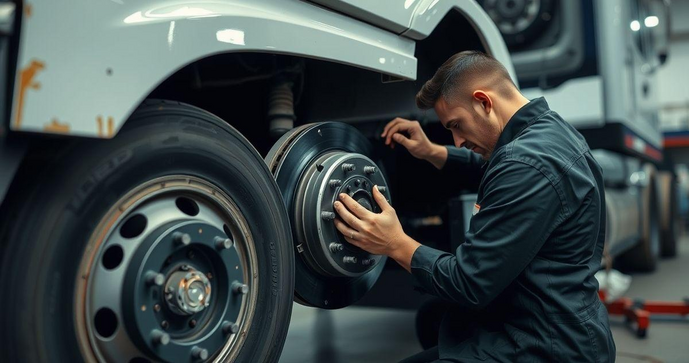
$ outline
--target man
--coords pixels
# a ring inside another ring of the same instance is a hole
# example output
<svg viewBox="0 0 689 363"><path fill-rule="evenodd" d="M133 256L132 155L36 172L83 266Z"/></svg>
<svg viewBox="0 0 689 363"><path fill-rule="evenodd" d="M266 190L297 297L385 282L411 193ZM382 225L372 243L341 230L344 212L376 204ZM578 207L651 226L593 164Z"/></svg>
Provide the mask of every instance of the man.
<svg viewBox="0 0 689 363"><path fill-rule="evenodd" d="M455 168L484 172L478 190L478 198L465 241L451 254L422 245L405 234L393 209L374 186L373 196L382 209L380 214L371 213L346 195L341 195L334 208L340 216L335 225L350 243L372 253L390 256L413 275L428 292L453 303L443 319L437 347L410 358L405 362L532 361L594 362L615 361L615 347L609 328L607 313L597 297L598 284L594 276L600 265L605 233L605 200L601 171L582 136L547 105L543 98L528 101L517 89L506 70L498 61L483 53L470 51L456 54L442 65L416 96L417 105L422 109L434 108L442 124L451 131L457 148L439 146L430 142L417 122L397 118L386 126L382 135L388 145L401 144L415 157L427 160L440 169Z"/></svg>

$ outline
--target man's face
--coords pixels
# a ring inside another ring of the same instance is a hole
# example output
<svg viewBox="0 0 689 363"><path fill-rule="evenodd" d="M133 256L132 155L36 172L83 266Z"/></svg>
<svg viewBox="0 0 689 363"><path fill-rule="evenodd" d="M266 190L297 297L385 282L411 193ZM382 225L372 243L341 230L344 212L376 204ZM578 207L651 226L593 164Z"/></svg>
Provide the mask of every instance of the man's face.
<svg viewBox="0 0 689 363"><path fill-rule="evenodd" d="M488 160L494 149L502 130L496 117L490 106L487 111L478 100L473 100L466 102L461 102L451 105L446 102L442 96L436 103L434 108L443 126L452 132L455 146L469 149L482 156L483 160Z"/></svg>

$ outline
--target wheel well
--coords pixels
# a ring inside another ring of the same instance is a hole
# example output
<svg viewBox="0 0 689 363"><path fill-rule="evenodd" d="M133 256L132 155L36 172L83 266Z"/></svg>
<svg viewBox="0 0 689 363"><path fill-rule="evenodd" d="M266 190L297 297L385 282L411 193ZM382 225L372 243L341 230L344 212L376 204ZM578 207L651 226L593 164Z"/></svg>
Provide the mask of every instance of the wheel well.
<svg viewBox="0 0 689 363"><path fill-rule="evenodd" d="M438 67L454 53L468 49L484 50L481 40L468 20L459 11L450 11L426 40L417 41L415 56L418 60L417 81L396 80L376 72L344 64L296 56L266 53L231 53L211 56L197 61L179 70L163 82L150 94L149 98L168 99L188 103L214 113L231 124L250 140L261 154L265 155L275 140L268 137L268 97L271 87L279 79L292 81L296 116L295 125L328 120L356 123L367 136L372 136L378 125L397 116L416 119L436 119L434 112L421 112L415 107L414 97L424 82L432 77ZM452 140L442 132L449 144Z"/></svg>

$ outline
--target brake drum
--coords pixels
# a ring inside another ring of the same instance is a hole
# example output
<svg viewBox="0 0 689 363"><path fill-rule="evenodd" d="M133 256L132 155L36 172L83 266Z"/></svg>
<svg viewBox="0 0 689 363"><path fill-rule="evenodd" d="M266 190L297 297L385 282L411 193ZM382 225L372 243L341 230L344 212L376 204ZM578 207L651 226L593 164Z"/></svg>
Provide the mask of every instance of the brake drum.
<svg viewBox="0 0 689 363"><path fill-rule="evenodd" d="M347 193L368 210L379 213L380 208L372 197L372 187L376 184L389 202L390 197L383 171L371 158L373 149L369 141L353 127L342 123L326 122L305 125L291 130L280 138L267 154L266 161L280 188L291 220L296 258L295 273L295 300L305 305L329 309L341 308L352 304L370 290L382 272L386 256L373 255L347 242L335 227L334 220L337 216L332 205L340 193Z"/></svg>

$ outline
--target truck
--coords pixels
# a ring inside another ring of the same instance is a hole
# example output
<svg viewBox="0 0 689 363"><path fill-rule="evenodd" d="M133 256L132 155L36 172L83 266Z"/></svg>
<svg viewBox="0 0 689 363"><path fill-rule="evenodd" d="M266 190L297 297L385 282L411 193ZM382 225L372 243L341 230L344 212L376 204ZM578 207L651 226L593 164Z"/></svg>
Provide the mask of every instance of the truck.
<svg viewBox="0 0 689 363"><path fill-rule="evenodd" d="M378 210L370 194L374 183L393 204L408 234L438 249L453 250L469 222L464 210L472 192L456 181L470 176L450 176L400 150L385 148L379 136L385 124L396 116L418 120L435 143L453 143L434 113L417 110L413 95L448 57L463 50L483 50L504 64L516 84L547 85L556 91L592 76L600 91L584 109L599 112L591 132L601 134L597 157L605 171L610 251L627 250L633 263L648 269L657 254L660 239L661 179L657 130L651 109L634 109L638 97L651 107L655 66L647 48L626 49L619 41L627 28L605 28L605 21L590 22L591 13L627 17L614 11L623 1L556 2L552 1L380 0L166 0L153 3L118 0L87 1L0 1L0 227L0 272L2 291L10 292L0 302L0 353L3 361L191 362L196 361L277 362L287 333L293 302L322 309L336 309L356 304L396 307L411 305L417 295L407 273L392 262L353 247L334 231L332 201L336 193L347 192L368 210ZM552 24L555 35L570 37L539 49L516 33L512 39L492 7L512 9L523 5L525 9L542 8L536 26L520 34L536 36ZM580 15L579 32L612 32L592 48L565 27L564 10L577 8ZM589 67L587 76L574 77L576 66L562 67L563 60L581 59ZM578 122L548 93L547 100L571 122ZM620 81L631 96L612 97ZM554 71L542 65L557 49Z"/></svg>
<svg viewBox="0 0 689 363"><path fill-rule="evenodd" d="M668 57L668 40L671 28L668 1L655 0L607 1L504 1L482 0L481 4L501 31L508 46L524 94L530 98L544 96L551 106L583 134L602 168L605 179L607 212L606 247L608 255L615 260L615 265L625 269L650 272L655 269L659 257L676 256L680 226L678 206L678 181L670 155L664 151L659 115L660 111L658 72Z"/></svg>
<svg viewBox="0 0 689 363"><path fill-rule="evenodd" d="M419 113L413 102L416 91L450 55L466 50L483 50L503 63L517 82L507 46L495 24L477 2L462 0L167 0L152 2L117 0L1 0L0 9L0 285L7 294L0 301L0 360L10 362L193 362L198 361L275 362L279 358L287 332L293 301L328 310L352 305L370 291L386 265L385 259L354 248L335 232L331 198L338 192L347 192L369 210L378 210L370 195L372 184L379 185L412 230L444 230L435 217L445 209L449 189L432 185L443 180L437 172L410 159L402 150L384 150L378 135L393 116L423 119L430 133L441 131L436 115ZM450 143L450 135L443 133L439 140Z"/></svg>

